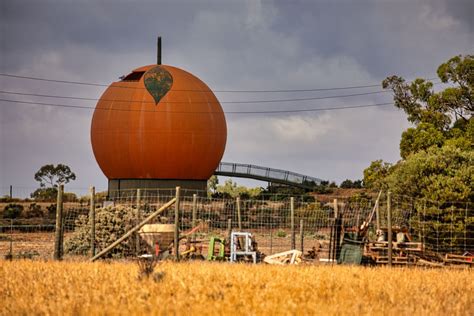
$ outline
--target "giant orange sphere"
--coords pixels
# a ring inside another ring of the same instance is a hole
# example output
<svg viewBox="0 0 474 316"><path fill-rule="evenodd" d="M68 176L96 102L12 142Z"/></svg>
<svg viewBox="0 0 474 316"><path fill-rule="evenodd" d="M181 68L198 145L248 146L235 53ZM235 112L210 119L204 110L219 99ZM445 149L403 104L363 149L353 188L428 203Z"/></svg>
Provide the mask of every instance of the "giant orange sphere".
<svg viewBox="0 0 474 316"><path fill-rule="evenodd" d="M103 94L98 102L93 115L91 129L91 139L94 155L101 169L108 179L163 179L206 180L213 174L224 153L227 133L225 117L222 109L216 97L206 84L193 75L181 69L165 65L150 65L135 69L121 81L112 83Z"/></svg>

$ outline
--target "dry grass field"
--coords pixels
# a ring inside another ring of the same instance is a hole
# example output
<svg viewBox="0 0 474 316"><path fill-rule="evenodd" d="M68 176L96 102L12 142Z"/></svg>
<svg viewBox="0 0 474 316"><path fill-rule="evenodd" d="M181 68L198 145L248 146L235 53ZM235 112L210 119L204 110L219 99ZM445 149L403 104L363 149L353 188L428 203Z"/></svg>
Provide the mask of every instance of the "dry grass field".
<svg viewBox="0 0 474 316"><path fill-rule="evenodd" d="M0 315L145 315L149 314L166 315L343 315L474 315L474 275L471 270L458 270L446 269L428 270L420 269L313 266L279 266L214 263L161 263L155 269L155 277L138 279L138 266L134 263L108 263L14 261L0 261Z"/></svg>

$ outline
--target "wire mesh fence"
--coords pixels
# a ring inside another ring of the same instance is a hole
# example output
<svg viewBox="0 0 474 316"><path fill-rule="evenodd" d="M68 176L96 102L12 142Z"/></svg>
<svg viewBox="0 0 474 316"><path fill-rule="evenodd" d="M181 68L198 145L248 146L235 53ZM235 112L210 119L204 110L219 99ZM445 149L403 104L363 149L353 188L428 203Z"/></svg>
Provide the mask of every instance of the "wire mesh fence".
<svg viewBox="0 0 474 316"><path fill-rule="evenodd" d="M429 250L440 254L473 252L474 248L474 217L473 204L469 202L446 202L442 203L423 199L414 199L407 196L391 196L392 226L397 230L406 230L414 241L421 242L425 250ZM387 227L387 200L385 196L380 202L380 221L381 227Z"/></svg>
<svg viewBox="0 0 474 316"><path fill-rule="evenodd" d="M16 200L18 201L29 200L33 202L43 201L50 202L56 202L56 195L43 196L39 196L37 193L42 190L47 191L49 188L40 188L32 186L20 186L14 185L8 186L2 185L4 186L0 186L0 200ZM82 199L88 195L89 188L76 187L72 186L67 186L65 192L65 199L69 201L77 201ZM105 189L97 191L107 191Z"/></svg>
<svg viewBox="0 0 474 316"><path fill-rule="evenodd" d="M230 199L210 198L203 194L183 191L179 201L179 229L181 236L192 236L201 255L206 256L211 236L229 240L230 231L243 231L252 233L261 253L269 255L295 248L304 252L312 251L320 260L328 260L336 213L339 213L345 231L356 231L363 225L368 224L367 241L377 241L379 232L387 229L388 198L384 193L376 204L377 196L359 195L345 197L324 195L320 196L268 196L263 199ZM136 190L122 191L108 199L95 195L94 221L92 221L91 199L63 203L62 232L64 236L63 252L66 257L80 257L87 258L92 256L92 229L94 223L94 239L95 253L100 252L175 197L174 189L164 190ZM472 204L468 202L441 203L394 195L390 198L391 225L395 232L404 231L410 236L411 241L422 243L423 249L442 254L461 254L474 251L474 220ZM51 258L54 248L55 226L55 204L47 203L39 206L45 209L42 217L23 219L4 219L0 221L0 253L5 256L20 257ZM108 253L107 257L130 257L153 252L153 247L136 232ZM176 224L174 206L163 211L147 224ZM186 238L180 242L180 251L187 251ZM31 207L29 201L23 208Z"/></svg>
<svg viewBox="0 0 474 316"><path fill-rule="evenodd" d="M6 258L26 258L30 259L37 258L46 258L52 256L54 244L54 237L55 225L54 221L47 219L2 219L0 222L0 253Z"/></svg>

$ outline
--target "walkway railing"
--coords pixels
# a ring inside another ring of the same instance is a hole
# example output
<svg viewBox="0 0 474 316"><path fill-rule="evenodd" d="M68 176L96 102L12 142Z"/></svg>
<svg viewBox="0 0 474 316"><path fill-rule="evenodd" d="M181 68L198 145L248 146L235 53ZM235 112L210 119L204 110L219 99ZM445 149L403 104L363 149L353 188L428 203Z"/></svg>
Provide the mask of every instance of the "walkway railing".
<svg viewBox="0 0 474 316"><path fill-rule="evenodd" d="M247 164L221 162L214 173L216 175L235 177L248 178L264 181L289 185L309 189L311 189L320 184L324 180L284 170L265 167Z"/></svg>

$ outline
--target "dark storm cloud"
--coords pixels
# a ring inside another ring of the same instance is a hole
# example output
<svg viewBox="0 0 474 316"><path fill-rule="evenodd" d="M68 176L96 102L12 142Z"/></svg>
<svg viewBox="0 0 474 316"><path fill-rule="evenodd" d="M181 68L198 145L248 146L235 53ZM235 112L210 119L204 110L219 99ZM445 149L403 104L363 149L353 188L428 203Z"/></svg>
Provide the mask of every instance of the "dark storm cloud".
<svg viewBox="0 0 474 316"><path fill-rule="evenodd" d="M2 66L11 71L15 71L29 61L34 59L35 55L50 51L60 51L69 46L75 47L79 46L92 48L96 51L107 53L112 56L116 52L127 52L134 53L146 51L153 53L154 42L158 33L166 38L167 46L175 45L186 31L187 26L198 6L187 2L167 2L156 4L152 2L140 3L125 1L96 2L72 1L4 1L2 11L2 53L4 58ZM71 52L69 59L72 63L81 57ZM155 60L154 54L150 54L150 62Z"/></svg>
<svg viewBox="0 0 474 316"><path fill-rule="evenodd" d="M448 14L458 21L464 24L470 33L472 33L474 26L474 21L473 17L474 13L474 1L468 0L444 0L443 2L446 9L447 14Z"/></svg>
<svg viewBox="0 0 474 316"><path fill-rule="evenodd" d="M306 56L317 54L328 56L336 54L346 54L351 56L377 77L384 77L395 73L410 77L428 75L434 75L436 66L447 58L455 54L466 54L473 49L474 38L472 33L474 2L470 0L432 1L393 1L375 0L371 1L318 1L310 6L308 1L299 2L277 1L279 11L284 13L275 27L281 32L304 39Z"/></svg>
<svg viewBox="0 0 474 316"><path fill-rule="evenodd" d="M138 66L154 63L156 59L156 35L163 36L163 61L194 73L214 89L263 89L327 87L356 84L379 83L386 75L399 74L408 78L433 75L438 65L453 55L473 52L472 1L267 1L29 1L7 0L0 3L1 55L1 72L68 80L108 83ZM359 110L273 115L227 115L229 132L225 160L261 164L339 181L349 178L360 178L363 169L374 159L397 160L399 135L407 125L404 114L390 107ZM0 102L0 109L0 186L15 185L34 186L32 175L42 164L63 162L69 164L79 176L73 187L85 188L92 183L104 189L106 182L93 157L89 139L91 110L71 110ZM0 78L1 90L6 90L99 98L104 88L56 84ZM228 111L326 107L343 105L368 104L390 100L390 93L373 96L275 104L222 105ZM218 93L219 100L271 99L315 96L314 93L251 95ZM4 98L94 106L95 102L89 102L0 95Z"/></svg>

